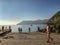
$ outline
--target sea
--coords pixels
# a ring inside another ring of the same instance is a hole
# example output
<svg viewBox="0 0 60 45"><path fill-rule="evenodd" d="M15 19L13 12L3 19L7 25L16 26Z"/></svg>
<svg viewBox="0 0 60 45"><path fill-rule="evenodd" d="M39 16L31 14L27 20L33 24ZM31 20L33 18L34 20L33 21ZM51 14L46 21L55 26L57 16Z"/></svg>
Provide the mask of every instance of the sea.
<svg viewBox="0 0 60 45"><path fill-rule="evenodd" d="M18 29L19 27L22 28L22 32L29 32L29 26L32 33L33 32L37 32L39 26L40 29L45 29L47 25L45 24L33 24L31 25L10 25L11 27L13 33L14 32L18 32ZM0 31L2 28L2 26L4 26L4 30L5 29L7 28L8 30L9 26L9 25L4 25L0 25Z"/></svg>

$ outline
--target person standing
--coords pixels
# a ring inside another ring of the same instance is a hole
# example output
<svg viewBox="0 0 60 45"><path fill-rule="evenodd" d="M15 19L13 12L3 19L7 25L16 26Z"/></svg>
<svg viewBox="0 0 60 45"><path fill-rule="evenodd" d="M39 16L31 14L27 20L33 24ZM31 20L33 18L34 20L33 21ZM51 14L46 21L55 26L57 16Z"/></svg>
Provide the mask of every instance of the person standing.
<svg viewBox="0 0 60 45"><path fill-rule="evenodd" d="M11 26L9 26L9 32L11 32L12 28L11 30Z"/></svg>
<svg viewBox="0 0 60 45"><path fill-rule="evenodd" d="M2 31L4 31L4 26L2 26Z"/></svg>
<svg viewBox="0 0 60 45"><path fill-rule="evenodd" d="M51 36L51 28L50 24L47 24L46 31L47 29L47 43L49 43L51 39L52 42L53 40L53 38Z"/></svg>
<svg viewBox="0 0 60 45"><path fill-rule="evenodd" d="M29 28L29 32L31 32L30 26Z"/></svg>
<svg viewBox="0 0 60 45"><path fill-rule="evenodd" d="M38 27L38 32L40 32L40 27Z"/></svg>
<svg viewBox="0 0 60 45"><path fill-rule="evenodd" d="M18 27L19 34L21 32L20 27Z"/></svg>
<svg viewBox="0 0 60 45"><path fill-rule="evenodd" d="M22 28L20 28L21 32L22 34Z"/></svg>

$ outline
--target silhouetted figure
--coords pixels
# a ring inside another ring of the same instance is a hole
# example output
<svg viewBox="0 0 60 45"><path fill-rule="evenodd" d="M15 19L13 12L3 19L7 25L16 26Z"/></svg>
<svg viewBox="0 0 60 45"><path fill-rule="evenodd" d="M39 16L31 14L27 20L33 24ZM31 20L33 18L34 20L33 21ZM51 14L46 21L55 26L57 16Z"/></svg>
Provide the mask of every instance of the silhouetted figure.
<svg viewBox="0 0 60 45"><path fill-rule="evenodd" d="M31 32L30 26L29 28L29 32Z"/></svg>
<svg viewBox="0 0 60 45"><path fill-rule="evenodd" d="M11 32L11 26L9 26L9 32Z"/></svg>
<svg viewBox="0 0 60 45"><path fill-rule="evenodd" d="M53 27L50 27L50 32L53 32Z"/></svg>
<svg viewBox="0 0 60 45"><path fill-rule="evenodd" d="M55 30L54 26L50 26L50 32L55 32Z"/></svg>
<svg viewBox="0 0 60 45"><path fill-rule="evenodd" d="M22 28L19 27L18 30L20 34L22 32Z"/></svg>
<svg viewBox="0 0 60 45"><path fill-rule="evenodd" d="M40 27L38 27L38 33L40 31Z"/></svg>
<svg viewBox="0 0 60 45"><path fill-rule="evenodd" d="M20 28L21 32L22 34L22 28Z"/></svg>
<svg viewBox="0 0 60 45"><path fill-rule="evenodd" d="M4 26L2 26L2 31L4 31Z"/></svg>
<svg viewBox="0 0 60 45"><path fill-rule="evenodd" d="M18 31L20 34L20 27L18 27Z"/></svg>
<svg viewBox="0 0 60 45"><path fill-rule="evenodd" d="M51 36L51 28L50 24L47 24L47 28L46 26L47 32L47 43L51 42L50 41L50 40L53 41L53 38Z"/></svg>

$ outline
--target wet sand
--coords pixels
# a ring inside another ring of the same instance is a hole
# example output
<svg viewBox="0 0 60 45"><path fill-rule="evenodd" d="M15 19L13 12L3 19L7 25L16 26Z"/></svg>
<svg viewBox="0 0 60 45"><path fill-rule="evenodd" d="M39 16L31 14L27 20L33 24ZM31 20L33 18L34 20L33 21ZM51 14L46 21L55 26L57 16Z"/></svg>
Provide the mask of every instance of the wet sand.
<svg viewBox="0 0 60 45"><path fill-rule="evenodd" d="M54 39L54 41L49 43L46 43L47 37L46 38L46 33L36 32L34 33L10 33L3 37L0 37L1 43L0 41L0 45L60 45L60 34L58 34L52 33L51 35ZM5 40L5 37L9 37L7 38Z"/></svg>

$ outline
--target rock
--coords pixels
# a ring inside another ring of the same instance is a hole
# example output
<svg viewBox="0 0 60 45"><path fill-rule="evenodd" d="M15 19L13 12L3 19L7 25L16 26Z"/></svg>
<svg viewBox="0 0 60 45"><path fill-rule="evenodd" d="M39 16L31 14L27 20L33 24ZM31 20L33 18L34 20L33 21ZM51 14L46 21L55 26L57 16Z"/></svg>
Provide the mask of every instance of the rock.
<svg viewBox="0 0 60 45"><path fill-rule="evenodd" d="M4 36L3 39L8 39L8 36Z"/></svg>
<svg viewBox="0 0 60 45"><path fill-rule="evenodd" d="M7 36L10 38L14 38L14 36Z"/></svg>

